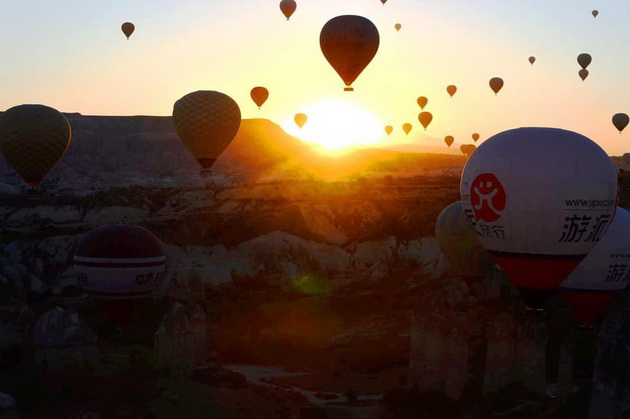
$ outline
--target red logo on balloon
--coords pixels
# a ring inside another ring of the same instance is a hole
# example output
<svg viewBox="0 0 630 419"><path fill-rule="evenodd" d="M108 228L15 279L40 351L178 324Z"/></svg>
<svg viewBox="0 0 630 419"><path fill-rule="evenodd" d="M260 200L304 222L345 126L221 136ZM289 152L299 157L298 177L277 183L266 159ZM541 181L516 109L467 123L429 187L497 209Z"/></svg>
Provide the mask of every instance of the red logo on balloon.
<svg viewBox="0 0 630 419"><path fill-rule="evenodd" d="M475 215L476 220L482 220L488 222L494 222L501 216L506 204L506 194L502 185L494 174L488 173L484 173L477 176L472 183L470 191L471 202Z"/></svg>

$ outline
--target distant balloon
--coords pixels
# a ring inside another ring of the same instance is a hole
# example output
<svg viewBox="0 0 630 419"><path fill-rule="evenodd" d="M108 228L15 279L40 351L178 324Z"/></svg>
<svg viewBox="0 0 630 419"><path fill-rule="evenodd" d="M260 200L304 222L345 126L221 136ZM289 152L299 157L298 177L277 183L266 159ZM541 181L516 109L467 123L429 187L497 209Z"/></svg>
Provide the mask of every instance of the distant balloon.
<svg viewBox="0 0 630 419"><path fill-rule="evenodd" d="M74 266L79 285L91 296L103 298L138 298L151 295L159 284L160 277L165 268L165 254L160 240L150 231L145 228L134 225L119 225L115 224L97 227L83 236L77 245L74 254Z"/></svg>
<svg viewBox="0 0 630 419"><path fill-rule="evenodd" d="M579 76L582 80L583 81L588 77L589 73L589 71L585 69L580 69L578 73Z"/></svg>
<svg viewBox="0 0 630 419"><path fill-rule="evenodd" d="M444 138L444 141L450 149L450 147L454 141L454 137L449 135Z"/></svg>
<svg viewBox="0 0 630 419"><path fill-rule="evenodd" d="M386 5L384 4L388 1L386 0L380 0L383 5Z"/></svg>
<svg viewBox="0 0 630 419"><path fill-rule="evenodd" d="M259 108L265 103L268 98L269 94L268 90L264 87L257 86L259 87L255 87L251 90L250 95L252 99L256 104Z"/></svg>
<svg viewBox="0 0 630 419"><path fill-rule="evenodd" d="M592 13L593 17L597 17L598 13L599 14L598 10L594 10L590 13Z"/></svg>
<svg viewBox="0 0 630 419"><path fill-rule="evenodd" d="M544 294L552 292L582 260L605 233L614 215L617 192L617 172L606 152L592 140L574 132L551 128L520 128L502 132L486 140L469 158L463 170L460 186L460 195L465 213L469 216L478 239L516 287L521 291L527 305L531 308L544 309ZM494 230L497 234L483 233Z"/></svg>
<svg viewBox="0 0 630 419"><path fill-rule="evenodd" d="M617 293L627 288L630 278L626 270L618 268L622 266L627 266L630 260L630 213L621 207L617 207L611 224L608 230L601 239L578 265L559 286L560 292L569 304L582 326L593 327L605 308L613 299Z"/></svg>
<svg viewBox="0 0 630 419"><path fill-rule="evenodd" d="M428 101L427 97L421 96L419 98L418 96L417 102L421 109L422 110L427 105Z"/></svg>
<svg viewBox="0 0 630 419"><path fill-rule="evenodd" d="M363 17L354 15L345 15L335 17L327 22L322 29L320 35L320 45L323 55L343 80L346 86L344 91L353 91L351 85L371 61L378 50L380 39L376 26L369 20Z"/></svg>
<svg viewBox="0 0 630 419"><path fill-rule="evenodd" d="M448 93L452 98L455 93L456 93L457 89L458 88L454 85L448 85L446 89Z"/></svg>
<svg viewBox="0 0 630 419"><path fill-rule="evenodd" d="M421 112L418 116L418 118L425 130L431 122L433 118L432 114L429 112L423 111L425 112Z"/></svg>
<svg viewBox="0 0 630 419"><path fill-rule="evenodd" d="M386 127L385 125L385 131L388 136L393 132L393 127L391 125L387 125Z"/></svg>
<svg viewBox="0 0 630 419"><path fill-rule="evenodd" d="M490 270L495 263L480 243L465 216L461 203L458 201L448 206L442 210L437 219L435 230L435 236L439 246L444 254L451 264L455 267L466 282L470 285L481 280Z"/></svg>
<svg viewBox="0 0 630 419"><path fill-rule="evenodd" d="M306 114L302 113L299 113L294 116L294 120L296 124L299 128L302 128L304 126L308 119Z"/></svg>
<svg viewBox="0 0 630 419"><path fill-rule="evenodd" d="M578 64L583 68L581 69L586 69L589 65L591 63L592 59L591 55L586 53L583 53L578 55L577 60Z"/></svg>
<svg viewBox="0 0 630 419"><path fill-rule="evenodd" d="M530 63L531 64L533 65L536 60L537 59L533 56L530 56L528 59Z"/></svg>
<svg viewBox="0 0 630 419"><path fill-rule="evenodd" d="M628 115L624 113L616 113L612 118L612 123L618 130L620 134L628 124L630 120Z"/></svg>
<svg viewBox="0 0 630 419"><path fill-rule="evenodd" d="M412 124L408 123L404 123L402 127L403 127L403 131L408 135L409 133L412 129Z"/></svg>
<svg viewBox="0 0 630 419"><path fill-rule="evenodd" d="M502 78L497 77L493 77L489 82L490 87L496 95L502 88L504 83L502 79Z"/></svg>
<svg viewBox="0 0 630 419"><path fill-rule="evenodd" d="M473 133L472 136L473 141L477 142L476 141L480 138L480 135L477 133Z"/></svg>
<svg viewBox="0 0 630 419"><path fill-rule="evenodd" d="M280 3L280 9L288 21L291 16L295 11L297 6L295 1L293 0L282 0Z"/></svg>
<svg viewBox="0 0 630 419"><path fill-rule="evenodd" d="M239 107L232 98L220 92L214 91L196 91L186 95L175 102L173 110L173 120L177 133L182 141L204 169L209 169L233 139L239 129L241 121L241 115Z"/></svg>
<svg viewBox="0 0 630 419"><path fill-rule="evenodd" d="M0 150L7 161L29 186L36 187L62 157L68 148L71 140L71 127L64 115L55 109L42 105L26 104L13 107L4 112L0 118Z"/></svg>
<svg viewBox="0 0 630 419"><path fill-rule="evenodd" d="M460 146L460 150L464 155L469 156L476 150L476 146L472 144L464 144Z"/></svg>
<svg viewBox="0 0 630 419"><path fill-rule="evenodd" d="M135 29L134 23L126 22L121 25L121 27L122 31L127 38L128 40L133 33Z"/></svg>
<svg viewBox="0 0 630 419"><path fill-rule="evenodd" d="M402 27L400 23L396 23L395 26L396 31L399 31L401 28Z"/></svg>

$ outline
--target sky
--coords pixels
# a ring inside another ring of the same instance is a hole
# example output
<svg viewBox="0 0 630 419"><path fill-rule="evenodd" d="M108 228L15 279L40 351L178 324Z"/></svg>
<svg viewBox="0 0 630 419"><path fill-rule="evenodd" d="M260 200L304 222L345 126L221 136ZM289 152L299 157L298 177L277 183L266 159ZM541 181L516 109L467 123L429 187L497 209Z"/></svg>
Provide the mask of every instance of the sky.
<svg viewBox="0 0 630 419"><path fill-rule="evenodd" d="M378 0L297 0L297 9L288 22L279 9L279 0L107 0L4 0L0 18L0 77L3 81L0 111L24 103L41 103L65 112L79 112L85 115L170 115L175 101L192 90L217 90L229 95L239 104L243 118L269 118L294 135L300 134L292 119L297 112L308 113L310 129L319 128L318 136L332 136L334 131L357 135L369 144L415 143L442 146L445 135L453 135L456 144L471 143L471 133L478 132L482 140L507 129L524 126L547 126L573 130L595 140L610 156L630 152L630 127L620 135L611 122L613 113L630 113L630 55L626 47L630 34L630 3L619 0L390 0L384 5ZM346 14L361 15L371 20L379 29L380 45L376 56L354 83L354 92L343 92L344 83L323 56L318 42L321 29L330 18ZM418 121L417 96L426 96L433 120L425 132ZM260 110L250 98L250 90L257 85L267 87L271 95ZM588 52L593 58L586 81L579 79L577 55ZM491 77L501 77L506 84L496 96L487 85ZM128 20L137 28L128 41L119 27ZM400 128L405 121L413 124L412 132L406 137ZM452 83L459 89L451 99L445 90ZM382 128L391 124L395 131L388 137ZM528 61L529 55L537 57L533 66ZM590 12L595 9L600 13L595 19ZM394 24L401 23L401 31L395 31Z"/></svg>

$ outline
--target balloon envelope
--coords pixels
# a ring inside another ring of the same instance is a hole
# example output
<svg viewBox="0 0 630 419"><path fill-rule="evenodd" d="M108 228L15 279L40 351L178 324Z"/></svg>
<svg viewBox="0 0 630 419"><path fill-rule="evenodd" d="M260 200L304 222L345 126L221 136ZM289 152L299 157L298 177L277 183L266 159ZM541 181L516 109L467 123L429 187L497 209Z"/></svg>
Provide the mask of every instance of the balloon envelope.
<svg viewBox="0 0 630 419"><path fill-rule="evenodd" d="M463 276L468 279L469 283L483 278L494 264L493 260L488 253L479 242L476 236L473 232L465 216L460 202L458 201L444 208L437 218L435 230L435 235L438 243L442 251L450 262L459 272Z"/></svg>
<svg viewBox="0 0 630 419"><path fill-rule="evenodd" d="M288 20L295 11L297 6L295 1L293 0L282 0L279 6L282 13L283 13L287 20Z"/></svg>
<svg viewBox="0 0 630 419"><path fill-rule="evenodd" d="M445 136L444 141L450 149L450 147L454 141L454 137L449 135L447 136Z"/></svg>
<svg viewBox="0 0 630 419"><path fill-rule="evenodd" d="M65 153L71 141L71 127L65 116L55 109L42 105L26 104L10 108L0 116L0 150L7 161L29 186L37 186Z"/></svg>
<svg viewBox="0 0 630 419"><path fill-rule="evenodd" d="M621 207L617 207L613 220L608 230L583 260L568 276L560 285L561 294L565 297L583 326L593 326L606 306L614 297L617 292L626 289L630 281L630 229L630 213Z"/></svg>
<svg viewBox="0 0 630 419"><path fill-rule="evenodd" d="M401 24L397 23L396 22L395 27L396 31L399 31L401 28Z"/></svg>
<svg viewBox="0 0 630 419"><path fill-rule="evenodd" d="M528 59L530 63L531 64L533 65L536 59L534 56L530 56Z"/></svg>
<svg viewBox="0 0 630 419"><path fill-rule="evenodd" d="M130 36L131 36L135 29L135 27L133 23L129 22L126 22L121 25L121 29L124 34L127 38L128 40Z"/></svg>
<svg viewBox="0 0 630 419"><path fill-rule="evenodd" d="M418 96L417 102L421 109L421 110L427 105L428 101L427 97L421 96L419 98Z"/></svg>
<svg viewBox="0 0 630 419"><path fill-rule="evenodd" d="M301 128L304 126L308 119L306 114L302 113L299 113L294 116L294 120L298 127Z"/></svg>
<svg viewBox="0 0 630 419"><path fill-rule="evenodd" d="M432 118L432 113L424 111L419 114L418 118L423 127L426 129L431 122L433 117Z"/></svg>
<svg viewBox="0 0 630 419"><path fill-rule="evenodd" d="M73 256L75 272L80 286L90 295L95 297L115 299L144 297L152 294L159 284L161 276L165 268L165 256L161 242L152 232L142 227L133 225L119 225L115 224L98 227L85 234L78 243Z"/></svg>
<svg viewBox="0 0 630 419"><path fill-rule="evenodd" d="M385 131L387 135L390 135L393 131L393 127L391 125L387 125L386 127L385 125Z"/></svg>
<svg viewBox="0 0 630 419"><path fill-rule="evenodd" d="M460 146L460 150L464 155L469 156L476 150L476 146L472 144L464 144Z"/></svg>
<svg viewBox="0 0 630 419"><path fill-rule="evenodd" d="M577 60L578 64L583 68L581 69L586 69L592 61L592 57L588 54L587 53L583 53L578 55Z"/></svg>
<svg viewBox="0 0 630 419"><path fill-rule="evenodd" d="M593 17L597 17L598 13L599 13L598 10L594 10L590 13L592 13Z"/></svg>
<svg viewBox="0 0 630 419"><path fill-rule="evenodd" d="M268 90L264 87L257 86L259 87L255 87L251 90L250 95L252 99L256 104L259 108L265 103L268 98L269 94Z"/></svg>
<svg viewBox="0 0 630 419"><path fill-rule="evenodd" d="M323 55L343 80L346 86L345 91L352 91L351 85L371 61L378 50L380 38L376 26L369 20L361 16L351 15L336 16L327 22L322 29L320 35L320 45Z"/></svg>
<svg viewBox="0 0 630 419"><path fill-rule="evenodd" d="M627 126L630 121L629 117L627 114L623 113L618 113L614 115L613 114L612 121L613 125L617 128L620 133L621 133L626 126Z"/></svg>
<svg viewBox="0 0 630 419"><path fill-rule="evenodd" d="M607 230L616 206L617 180L616 170L605 152L596 143L581 135L570 131L550 128L521 128L502 132L485 141L469 158L462 175L460 194L464 211L481 243L490 253L515 286L522 291L553 290L579 264Z"/></svg>
<svg viewBox="0 0 630 419"><path fill-rule="evenodd" d="M490 79L489 84L490 87L496 95L502 88L504 83L502 78L498 77L493 77L495 78Z"/></svg>
<svg viewBox="0 0 630 419"><path fill-rule="evenodd" d="M195 158L203 168L209 169L233 139L239 129L241 121L241 115L239 107L233 99L223 93L215 91L196 91L186 95L175 102L173 110L173 121L177 132L180 138Z"/></svg>
<svg viewBox="0 0 630 419"><path fill-rule="evenodd" d="M480 138L480 135L477 133L473 133L472 136L473 141L477 142L476 141Z"/></svg>
<svg viewBox="0 0 630 419"><path fill-rule="evenodd" d="M412 124L408 123L404 123L402 127L404 132L407 134L412 130Z"/></svg>
<svg viewBox="0 0 630 419"><path fill-rule="evenodd" d="M589 71L585 69L580 69L578 72L579 76L582 80L583 81L588 77L589 73Z"/></svg>
<svg viewBox="0 0 630 419"><path fill-rule="evenodd" d="M456 92L457 91L457 87L454 85L448 85L446 89L448 94L452 97Z"/></svg>

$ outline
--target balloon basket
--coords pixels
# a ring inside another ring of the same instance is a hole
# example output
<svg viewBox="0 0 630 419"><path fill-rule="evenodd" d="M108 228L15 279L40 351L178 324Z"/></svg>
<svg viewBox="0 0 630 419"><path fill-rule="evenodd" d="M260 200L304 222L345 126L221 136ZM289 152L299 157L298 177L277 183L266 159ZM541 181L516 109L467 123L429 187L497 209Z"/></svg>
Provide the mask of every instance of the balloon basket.
<svg viewBox="0 0 630 419"><path fill-rule="evenodd" d="M349 92L355 90L351 87L345 87L344 90L345 91Z"/></svg>

